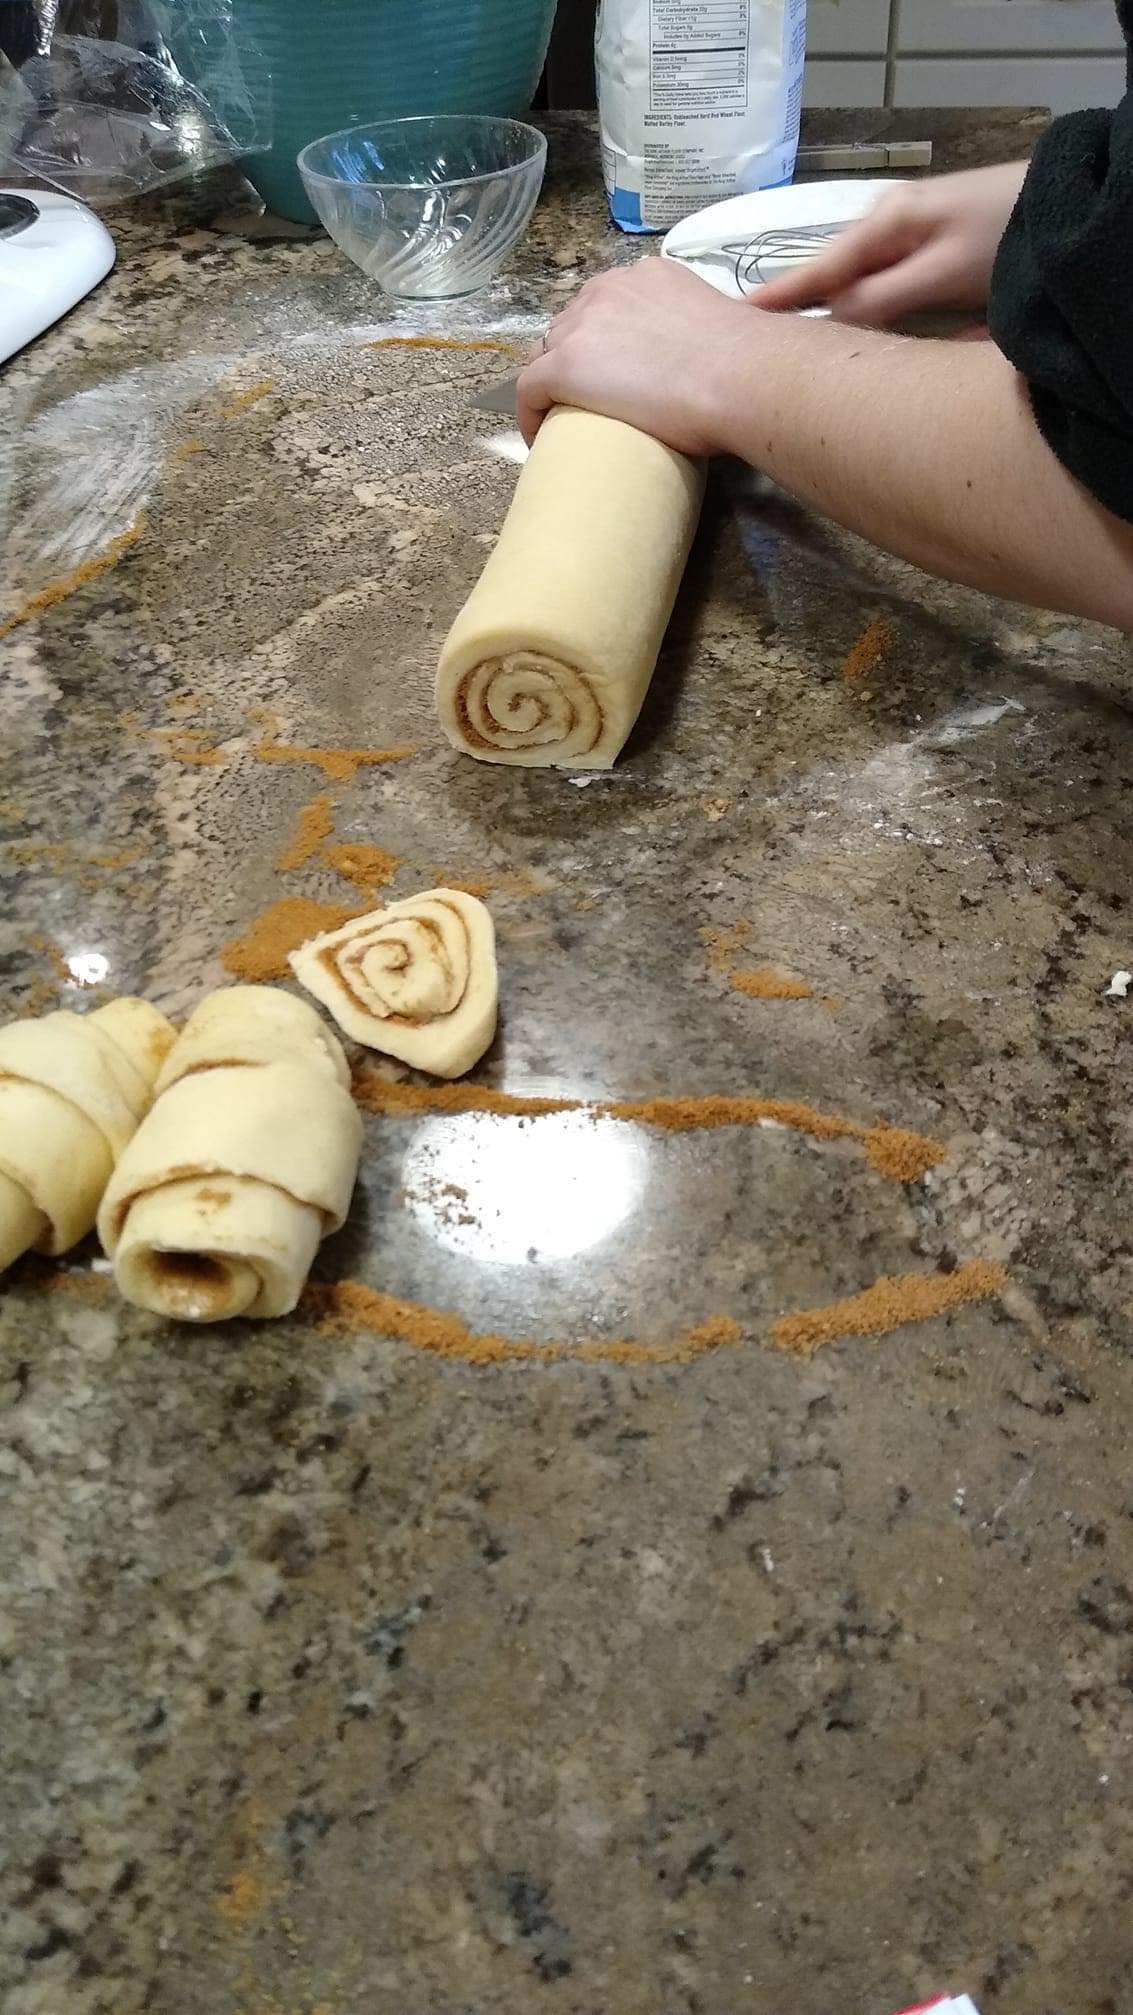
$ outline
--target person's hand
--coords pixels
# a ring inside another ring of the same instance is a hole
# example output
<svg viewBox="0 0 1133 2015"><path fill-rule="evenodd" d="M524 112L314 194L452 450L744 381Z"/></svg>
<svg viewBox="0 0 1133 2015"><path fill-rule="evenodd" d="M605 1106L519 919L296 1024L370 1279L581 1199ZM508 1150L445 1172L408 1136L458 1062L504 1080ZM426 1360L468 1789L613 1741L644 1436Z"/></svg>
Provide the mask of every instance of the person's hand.
<svg viewBox="0 0 1133 2015"><path fill-rule="evenodd" d="M1014 163L896 186L860 222L846 230L815 260L759 289L758 306L768 310L796 310L824 302L840 321L883 327L919 311L980 308L986 303L996 253L1025 177L1027 163Z"/></svg>
<svg viewBox="0 0 1133 2015"><path fill-rule="evenodd" d="M747 303L727 300L700 278L671 262L649 257L633 267L611 271L587 283L548 331L545 350L536 352L518 381L517 411L520 428L530 444L547 412L555 405L580 407L625 421L691 457L720 451L731 362L739 350L750 352L754 332Z"/></svg>

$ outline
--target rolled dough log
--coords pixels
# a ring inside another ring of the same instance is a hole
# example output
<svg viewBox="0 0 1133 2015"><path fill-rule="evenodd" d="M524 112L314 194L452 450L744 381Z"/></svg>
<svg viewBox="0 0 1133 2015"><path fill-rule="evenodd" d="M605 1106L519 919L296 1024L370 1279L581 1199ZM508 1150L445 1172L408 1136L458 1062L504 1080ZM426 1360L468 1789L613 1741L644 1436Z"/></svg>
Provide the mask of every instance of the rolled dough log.
<svg viewBox="0 0 1133 2015"><path fill-rule="evenodd" d="M31 1247L57 1256L71 1248L93 1228L98 1206L113 1167L148 1108L161 1062L175 1040L174 1028L158 1010L141 1000L121 999L82 1017L66 1011L0 1026L0 1270Z"/></svg>
<svg viewBox="0 0 1133 2015"><path fill-rule="evenodd" d="M498 987L494 926L485 904L463 892L439 887L395 903L311 940L289 957L298 982L327 1008L343 1031L355 1040L439 1077L454 1078L469 1070L492 1043L497 1021Z"/></svg>
<svg viewBox="0 0 1133 2015"><path fill-rule="evenodd" d="M357 1171L363 1125L347 1087L349 1074L341 1046L309 1005L271 988L235 987L205 998L166 1061L156 1102L116 1167L99 1209L98 1230L125 1299L159 1314L196 1322L283 1315L295 1307L320 1240L344 1223Z"/></svg>
<svg viewBox="0 0 1133 2015"><path fill-rule="evenodd" d="M612 767L644 702L696 528L704 487L704 469L621 422L575 410L555 409L543 424L522 473L495 549L443 646L435 696L441 725L453 745L483 761L578 769Z"/></svg>

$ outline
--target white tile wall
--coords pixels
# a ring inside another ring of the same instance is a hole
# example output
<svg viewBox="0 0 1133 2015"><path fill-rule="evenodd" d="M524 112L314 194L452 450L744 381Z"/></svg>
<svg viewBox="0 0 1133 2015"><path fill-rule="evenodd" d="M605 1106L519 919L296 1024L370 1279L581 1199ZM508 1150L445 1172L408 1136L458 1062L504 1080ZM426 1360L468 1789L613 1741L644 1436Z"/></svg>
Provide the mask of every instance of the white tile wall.
<svg viewBox="0 0 1133 2015"><path fill-rule="evenodd" d="M885 56L888 44L890 12L890 0L807 0L807 49L816 57L872 55Z"/></svg>
<svg viewBox="0 0 1133 2015"><path fill-rule="evenodd" d="M888 102L899 107L1032 104L1059 113L1085 106L1115 104L1126 89L1123 45L1113 0L808 0L808 78L804 102L811 107L882 105Z"/></svg>
<svg viewBox="0 0 1133 2015"><path fill-rule="evenodd" d="M806 109L880 107L885 103L886 65L883 58L872 60L826 60L811 57L807 62L804 86L803 103Z"/></svg>
<svg viewBox="0 0 1133 2015"><path fill-rule="evenodd" d="M1122 41L1113 0L899 0L896 43L901 54L936 53L990 54L1017 51L1033 54L1051 52L1120 52Z"/></svg>
<svg viewBox="0 0 1133 2015"><path fill-rule="evenodd" d="M1125 65L1123 57L991 58L899 60L895 67L891 102L897 107L1030 105L1044 107L1057 114L1092 106L1113 106L1125 90Z"/></svg>

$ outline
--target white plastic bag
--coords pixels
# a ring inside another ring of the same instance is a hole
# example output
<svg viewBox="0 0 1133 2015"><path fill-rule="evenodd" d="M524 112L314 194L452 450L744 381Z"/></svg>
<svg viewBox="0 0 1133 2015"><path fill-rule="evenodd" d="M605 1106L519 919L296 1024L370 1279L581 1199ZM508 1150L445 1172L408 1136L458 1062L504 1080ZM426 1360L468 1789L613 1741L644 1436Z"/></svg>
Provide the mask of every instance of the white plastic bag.
<svg viewBox="0 0 1133 2015"><path fill-rule="evenodd" d="M614 222L627 231L665 230L693 211L728 197L791 181L798 139L804 57L806 0L601 0L596 33L596 59L604 176Z"/></svg>
<svg viewBox="0 0 1133 2015"><path fill-rule="evenodd" d="M0 182L14 176L50 186L100 207L150 193L189 175L209 170L270 144L248 83L265 66L240 22L238 0L0 0Z"/></svg>

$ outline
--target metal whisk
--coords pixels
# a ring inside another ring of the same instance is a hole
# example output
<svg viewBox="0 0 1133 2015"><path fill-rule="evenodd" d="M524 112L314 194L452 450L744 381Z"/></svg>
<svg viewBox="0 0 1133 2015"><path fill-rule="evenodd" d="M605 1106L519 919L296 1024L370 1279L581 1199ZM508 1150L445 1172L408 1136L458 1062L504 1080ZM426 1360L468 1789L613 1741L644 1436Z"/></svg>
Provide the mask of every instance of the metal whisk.
<svg viewBox="0 0 1133 2015"><path fill-rule="evenodd" d="M785 228L767 229L746 240L695 246L672 252L669 256L694 265L720 259L732 265L737 289L744 294L784 272L812 260L821 248L847 228L845 222Z"/></svg>
<svg viewBox="0 0 1133 2015"><path fill-rule="evenodd" d="M844 224L818 224L784 229L767 229L744 243L725 244L722 248L725 255L733 258L736 283L741 292L746 292L793 268L810 262L822 248L846 228Z"/></svg>

